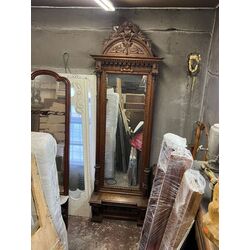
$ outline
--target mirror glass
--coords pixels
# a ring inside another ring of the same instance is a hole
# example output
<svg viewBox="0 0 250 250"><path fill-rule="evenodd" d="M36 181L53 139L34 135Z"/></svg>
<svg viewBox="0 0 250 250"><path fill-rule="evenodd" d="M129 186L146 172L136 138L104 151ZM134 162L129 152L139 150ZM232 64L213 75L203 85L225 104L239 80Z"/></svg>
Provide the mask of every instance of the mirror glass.
<svg viewBox="0 0 250 250"><path fill-rule="evenodd" d="M105 158L104 185L110 187L126 187L138 189L140 181L140 158L142 147L144 116L145 98L147 83L147 75L119 74L107 74L106 83L106 133Z"/></svg>
<svg viewBox="0 0 250 250"><path fill-rule="evenodd" d="M66 86L64 82L60 82L56 81L54 77L46 75L38 75L35 79L31 81L31 125L32 131L42 132L46 132L52 134L55 139L57 143L57 149L56 162L57 166L60 191L62 193L64 192L63 183L64 159L65 133L65 118Z"/></svg>
<svg viewBox="0 0 250 250"><path fill-rule="evenodd" d="M38 215L37 212L33 196L33 192L31 190L31 234L32 234L37 231L37 230L39 227Z"/></svg>

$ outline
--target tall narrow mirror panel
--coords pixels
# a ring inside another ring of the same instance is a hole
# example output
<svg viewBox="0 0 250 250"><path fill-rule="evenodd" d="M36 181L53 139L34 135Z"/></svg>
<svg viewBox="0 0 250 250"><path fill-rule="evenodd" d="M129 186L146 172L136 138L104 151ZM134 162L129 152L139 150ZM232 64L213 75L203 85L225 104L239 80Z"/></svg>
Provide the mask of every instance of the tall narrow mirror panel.
<svg viewBox="0 0 250 250"><path fill-rule="evenodd" d="M105 186L139 188L140 178L140 155L142 150L144 117L145 99L147 75L117 74L107 74L106 85L106 131L105 154L105 163L104 184Z"/></svg>
<svg viewBox="0 0 250 250"><path fill-rule="evenodd" d="M69 190L69 143L70 101L70 83L68 79L59 75L55 72L48 70L38 70L31 73L31 131L36 132L48 133L52 135L56 142L55 152L50 152L55 155L55 162L57 170L60 195L68 196ZM68 201L61 204L62 214L67 227L68 209ZM64 196L64 201L66 200Z"/></svg>
<svg viewBox="0 0 250 250"><path fill-rule="evenodd" d="M149 174L150 176L150 150L151 142L153 103L154 93L158 71L158 65L163 58L155 57L151 49L151 45L150 41L143 33L138 26L127 21L120 25L113 26L110 36L104 41L102 54L91 56L95 59L96 65L97 87L97 115L96 138L96 157L94 191L89 202L92 208L92 221L101 222L103 217L110 218L119 218L133 220L137 220L137 225L142 225L148 201L147 197L150 191Z"/></svg>

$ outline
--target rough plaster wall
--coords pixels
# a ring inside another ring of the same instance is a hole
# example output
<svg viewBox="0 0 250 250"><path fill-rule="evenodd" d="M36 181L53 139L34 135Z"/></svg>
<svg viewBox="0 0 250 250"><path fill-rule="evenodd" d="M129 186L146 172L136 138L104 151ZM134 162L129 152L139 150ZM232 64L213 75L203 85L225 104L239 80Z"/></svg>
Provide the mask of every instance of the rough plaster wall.
<svg viewBox="0 0 250 250"><path fill-rule="evenodd" d="M212 125L215 123L219 123L219 10L217 10L216 15L216 20L212 39L210 56L209 61L209 65L207 73L207 80L205 96L204 107L204 122L207 124Z"/></svg>
<svg viewBox="0 0 250 250"><path fill-rule="evenodd" d="M156 88L153 121L152 148L151 153L151 164L157 162L163 134L170 132L186 137L190 143L193 124L199 117L204 92L205 82L210 44L214 21L215 10L211 9L203 10L176 10L172 9L166 10L120 10L110 13L99 10L69 9L32 9L32 68L35 69L43 68L52 69L62 73L64 69L62 56L64 52L70 53L69 64L72 73L80 73L91 74L94 70L94 62L90 55L101 53L103 40L108 38L112 26L122 23L125 20L129 20L137 24L152 41L153 49L155 56L164 57L160 70L160 74ZM201 70L199 75L193 93L187 87L187 55L192 52L197 52L201 54L202 59Z"/></svg>

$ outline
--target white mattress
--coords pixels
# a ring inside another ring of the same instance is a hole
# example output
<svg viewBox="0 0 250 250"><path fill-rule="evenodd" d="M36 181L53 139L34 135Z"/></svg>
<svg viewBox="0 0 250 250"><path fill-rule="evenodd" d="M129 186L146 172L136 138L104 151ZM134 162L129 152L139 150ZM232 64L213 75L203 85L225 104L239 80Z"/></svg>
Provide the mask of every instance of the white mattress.
<svg viewBox="0 0 250 250"><path fill-rule="evenodd" d="M57 145L56 141L53 136L47 133L37 132L31 132L31 152L35 155L38 167L44 194L51 217L54 224L59 237L60 238L65 250L69 249L68 248L68 244L66 227L61 214L60 197L58 179L56 164L55 160L57 149Z"/></svg>
<svg viewBox="0 0 250 250"><path fill-rule="evenodd" d="M113 88L107 90L107 98L108 100L106 110L106 133L105 154L105 172L104 174L105 178L114 178L115 168L115 163L116 141L116 135L118 118L119 100L119 94L115 93Z"/></svg>

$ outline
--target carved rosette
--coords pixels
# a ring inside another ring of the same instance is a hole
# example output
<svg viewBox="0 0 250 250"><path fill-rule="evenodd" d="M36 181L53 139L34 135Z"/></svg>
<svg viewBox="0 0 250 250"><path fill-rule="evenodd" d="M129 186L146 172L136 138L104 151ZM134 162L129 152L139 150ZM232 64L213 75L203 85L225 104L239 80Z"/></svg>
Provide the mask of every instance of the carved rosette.
<svg viewBox="0 0 250 250"><path fill-rule="evenodd" d="M110 36L109 39L105 40L103 54L108 55L114 56L117 55L121 56L144 57L152 57L153 55L151 49L151 45L149 39L147 39L138 26L130 22L125 21L122 25L113 27L113 31Z"/></svg>

